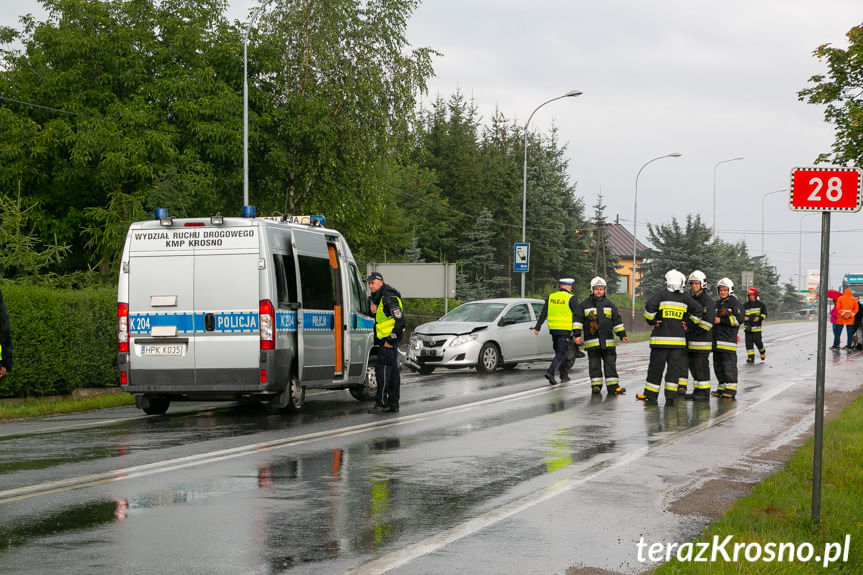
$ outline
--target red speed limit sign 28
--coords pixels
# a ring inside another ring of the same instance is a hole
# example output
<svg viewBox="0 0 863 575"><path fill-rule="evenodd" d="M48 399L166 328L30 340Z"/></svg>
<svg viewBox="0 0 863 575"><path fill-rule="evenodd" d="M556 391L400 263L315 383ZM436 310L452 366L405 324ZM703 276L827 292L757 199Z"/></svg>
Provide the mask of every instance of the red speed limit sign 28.
<svg viewBox="0 0 863 575"><path fill-rule="evenodd" d="M789 204L792 210L803 211L839 211L852 212L861 210L863 192L863 179L859 168L834 167L799 167L792 169Z"/></svg>

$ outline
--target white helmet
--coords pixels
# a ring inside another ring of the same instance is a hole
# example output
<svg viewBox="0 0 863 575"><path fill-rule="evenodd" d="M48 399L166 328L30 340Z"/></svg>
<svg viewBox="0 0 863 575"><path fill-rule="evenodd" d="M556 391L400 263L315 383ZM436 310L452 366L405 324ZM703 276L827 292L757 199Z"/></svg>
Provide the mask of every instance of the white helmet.
<svg viewBox="0 0 863 575"><path fill-rule="evenodd" d="M682 292L686 283L686 276L677 270L676 269L672 269L665 274L666 285L668 290L671 291Z"/></svg>
<svg viewBox="0 0 863 575"><path fill-rule="evenodd" d="M734 286L733 281L726 277L727 278L723 278L716 283L717 291L721 287L727 288L729 292L729 295L733 293L733 288Z"/></svg>
<svg viewBox="0 0 863 575"><path fill-rule="evenodd" d="M607 287L606 281L601 277L597 276L591 280L590 285L591 290L595 287Z"/></svg>
<svg viewBox="0 0 863 575"><path fill-rule="evenodd" d="M704 289L707 287L707 283L706 276L703 272L699 270L694 270L689 276L688 281L691 282L696 281L701 283L702 289Z"/></svg>

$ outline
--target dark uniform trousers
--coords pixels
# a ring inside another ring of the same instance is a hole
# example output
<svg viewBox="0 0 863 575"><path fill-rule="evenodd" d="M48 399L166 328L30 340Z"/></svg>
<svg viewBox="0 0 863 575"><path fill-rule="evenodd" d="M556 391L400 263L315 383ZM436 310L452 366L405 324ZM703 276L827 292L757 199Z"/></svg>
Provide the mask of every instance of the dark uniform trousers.
<svg viewBox="0 0 863 575"><path fill-rule="evenodd" d="M568 379L568 371L566 367L566 355L571 338L571 334L552 334L553 346L555 353L554 357L548 369L548 373L553 376L557 372L559 372L561 379Z"/></svg>
<svg viewBox="0 0 863 575"><path fill-rule="evenodd" d="M382 344L378 346L378 353L375 365L375 373L377 381L376 401L377 405L398 407L400 398L400 373L398 363L398 348L394 346L392 347L387 347Z"/></svg>
<svg viewBox="0 0 863 575"><path fill-rule="evenodd" d="M619 387L619 376L616 367L616 362L617 356L615 347L601 348L597 347L588 349L588 369L592 387L601 388L604 376L608 392L615 392Z"/></svg>
<svg viewBox="0 0 863 575"><path fill-rule="evenodd" d="M714 371L718 381L718 387L717 392L722 393L727 393L733 396L736 396L738 378L737 357L736 352L724 351L714 351L713 364L714 362Z"/></svg>
<svg viewBox="0 0 863 575"><path fill-rule="evenodd" d="M710 392L710 375L709 360L710 350L703 351L687 351L687 356L688 368L693 378L694 382L693 393L697 396L709 396ZM699 389L698 385L704 386Z"/></svg>
<svg viewBox="0 0 863 575"><path fill-rule="evenodd" d="M745 333L745 347L747 351L747 356L750 358L754 358L754 347L758 348L760 355L766 351L763 345L762 335L761 331L747 331Z"/></svg>
<svg viewBox="0 0 863 575"><path fill-rule="evenodd" d="M655 347L650 349L650 357L646 379L645 394L649 399L654 400L658 398L660 388L663 377L663 370L665 373L665 398L673 400L677 391L680 374L685 372L686 351L685 347L673 348L661 348Z"/></svg>

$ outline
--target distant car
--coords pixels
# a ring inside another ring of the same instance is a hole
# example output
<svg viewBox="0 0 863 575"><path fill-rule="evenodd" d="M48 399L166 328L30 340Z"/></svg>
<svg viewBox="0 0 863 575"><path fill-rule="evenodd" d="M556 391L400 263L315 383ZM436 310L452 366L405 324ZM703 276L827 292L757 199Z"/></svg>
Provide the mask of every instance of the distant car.
<svg viewBox="0 0 863 575"><path fill-rule="evenodd" d="M481 373L491 373L499 367L512 370L520 362L544 360L550 361L554 355L551 338L548 332L547 323L543 324L539 335L535 335L532 330L544 304L543 300L516 298L500 298L475 301L463 304L436 321L420 325L412 332L406 362L411 368L423 374L431 373L437 367L455 368L474 367ZM568 368L575 362L575 349L572 345L568 357Z"/></svg>

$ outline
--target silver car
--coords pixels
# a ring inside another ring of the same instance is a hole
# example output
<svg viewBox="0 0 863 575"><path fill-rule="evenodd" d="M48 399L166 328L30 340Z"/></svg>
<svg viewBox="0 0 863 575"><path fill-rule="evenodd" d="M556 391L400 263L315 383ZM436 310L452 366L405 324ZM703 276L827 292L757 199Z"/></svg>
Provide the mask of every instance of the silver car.
<svg viewBox="0 0 863 575"><path fill-rule="evenodd" d="M437 367L455 368L474 367L480 372L489 373L500 367L511 370L520 362L543 360L550 361L554 355L551 338L545 322L539 335L535 335L532 330L544 304L543 300L516 298L498 298L465 303L436 321L423 324L417 327L411 335L406 362L411 368L423 374L431 373ZM571 347L567 364L571 366L575 359L575 349Z"/></svg>

